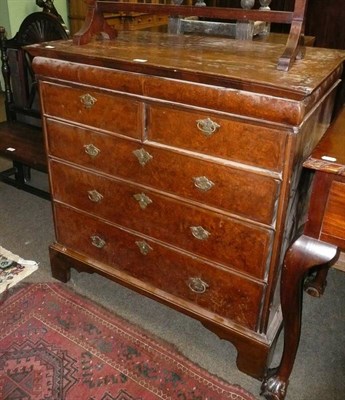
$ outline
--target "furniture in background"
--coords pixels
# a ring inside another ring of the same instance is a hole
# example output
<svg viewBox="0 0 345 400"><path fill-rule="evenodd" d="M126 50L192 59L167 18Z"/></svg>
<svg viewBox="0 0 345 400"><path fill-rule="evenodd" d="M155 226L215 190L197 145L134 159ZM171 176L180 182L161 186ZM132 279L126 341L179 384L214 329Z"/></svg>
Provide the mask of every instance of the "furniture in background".
<svg viewBox="0 0 345 400"><path fill-rule="evenodd" d="M47 161L43 138L40 108L37 87L31 65L31 59L22 46L34 43L68 38L68 34L55 10L48 7L48 11L32 13L24 19L17 34L11 39L6 38L5 28L0 27L0 42L2 69L4 81L6 121L0 122L0 155L12 161L12 167L0 172L0 180L21 189L45 198L50 198L50 194L31 184L31 168L47 173Z"/></svg>
<svg viewBox="0 0 345 400"><path fill-rule="evenodd" d="M90 1L85 25L72 41L57 41L53 45L39 44L26 48L34 58L33 67L39 83L52 193L56 242L49 247L53 277L65 282L70 278L70 269L91 273L96 272L197 319L220 337L233 343L238 350L237 365L240 370L259 379L264 379L279 334L284 322L281 310L280 280L285 253L297 235L307 207L309 179L305 180L303 165L329 126L345 54L336 50L308 48L303 59L294 60L304 54L300 39L304 22L294 14L248 10L180 7L111 2ZM103 18L103 13L118 12L122 6L125 11L172 13L191 15L211 10L214 17L226 17L288 21L292 22L292 31L286 46L281 44L139 31L115 33ZM300 17L305 3L297 0L296 5ZM265 392L267 399L274 398L274 388ZM286 393L280 393L278 399L283 399Z"/></svg>
<svg viewBox="0 0 345 400"><path fill-rule="evenodd" d="M262 21L244 21L240 27L240 22L232 21L226 21L226 23L220 21L208 20L204 18L191 17L187 18L177 17L170 18L166 15L157 15L152 13L130 12L120 11L116 13L105 13L104 17L109 25L118 30L130 30L145 29L165 31L169 30L170 33L190 33L209 34L240 38L263 40L267 39L270 29L268 24ZM82 28L87 12L87 4L82 0L68 0L69 20L72 35L76 33ZM223 4L222 1L210 1L206 3L201 0L184 0L183 4L187 6L213 6L228 7L228 4ZM231 6L246 9L253 7L255 1L247 0L231 0ZM153 0L149 3L156 4L170 4L175 2L166 0ZM271 0L261 0L261 9L265 9L271 5ZM314 40L312 37L308 37L306 45L312 45ZM281 35L279 40L287 40L287 35ZM182 1L175 1L176 5L182 4ZM144 3L138 0L137 3ZM240 37L241 33L245 37Z"/></svg>
<svg viewBox="0 0 345 400"><path fill-rule="evenodd" d="M327 131L308 159L304 162L304 166L313 179L312 189L307 220L302 234L291 246L287 252L284 263L281 284L281 299L284 322L284 349L281 362L278 369L270 371L262 386L263 393L274 393L277 399L284 398L290 374L292 370L301 332L302 300L302 286L311 295L318 297L323 294L326 284L326 278L329 267L337 261L340 250L345 251L345 107L344 105ZM311 276L305 281L308 272Z"/></svg>
<svg viewBox="0 0 345 400"><path fill-rule="evenodd" d="M150 13L145 13L133 12L129 13L119 12L111 12L104 15L104 17L109 25L119 30L132 30L152 28L158 28L167 25L168 21L167 16L161 15L157 15ZM83 0L68 0L68 13L71 35L75 34L82 28L87 12L87 6Z"/></svg>
<svg viewBox="0 0 345 400"><path fill-rule="evenodd" d="M255 3L255 0L241 0L242 9L237 8L219 7L205 7L205 3L201 0L197 0L196 5L182 5L180 0L172 0L172 3L167 5L154 3L129 3L120 1L88 0L83 0L88 4L86 17L83 27L73 37L74 43L81 45L87 43L96 35L101 34L108 38L115 38L118 31L108 24L105 17L109 13L122 11L126 13L138 12L149 13L160 15L169 15L170 19L177 18L178 21L183 17L194 17L226 21L236 20L239 27L239 35L236 27L236 38L242 39L248 39L248 25L250 26L253 21L260 21L269 27L272 22L290 25L290 29L287 42L283 53L279 58L277 64L277 68L286 71L290 69L292 64L296 58L303 58L304 52L304 18L306 10L306 4L307 0L295 0L294 10L290 12L274 11L264 5L271 3L271 0L261 0L263 6L258 9L252 9ZM171 32L178 34L183 33L180 29L170 29Z"/></svg>

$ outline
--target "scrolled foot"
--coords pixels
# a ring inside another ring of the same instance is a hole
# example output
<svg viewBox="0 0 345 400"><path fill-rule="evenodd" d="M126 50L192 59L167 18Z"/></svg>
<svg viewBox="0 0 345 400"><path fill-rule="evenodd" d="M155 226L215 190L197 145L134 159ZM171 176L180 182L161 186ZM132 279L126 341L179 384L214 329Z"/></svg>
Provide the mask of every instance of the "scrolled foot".
<svg viewBox="0 0 345 400"><path fill-rule="evenodd" d="M320 271L314 276L309 276L306 280L304 284L304 289L308 295L315 297L320 297L324 294L327 283L326 277L327 277L328 268L325 269Z"/></svg>
<svg viewBox="0 0 345 400"><path fill-rule="evenodd" d="M320 284L317 282L312 281L314 280L307 280L304 285L304 289L307 294L313 297L320 298L324 293L326 286L326 281L324 284Z"/></svg>
<svg viewBox="0 0 345 400"><path fill-rule="evenodd" d="M260 395L264 397L268 400L283 400L285 399L288 383L284 380L282 380L277 374L276 376L277 369L270 369L266 377L263 381L261 387L261 391Z"/></svg>

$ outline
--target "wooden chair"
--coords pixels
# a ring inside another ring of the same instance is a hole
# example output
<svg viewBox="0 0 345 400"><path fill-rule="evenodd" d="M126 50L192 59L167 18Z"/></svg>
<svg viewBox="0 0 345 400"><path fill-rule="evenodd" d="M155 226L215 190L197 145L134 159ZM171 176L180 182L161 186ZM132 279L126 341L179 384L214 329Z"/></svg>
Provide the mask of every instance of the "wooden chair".
<svg viewBox="0 0 345 400"><path fill-rule="evenodd" d="M24 19L17 34L11 39L7 39L4 27L0 27L0 42L1 58L5 89L5 103L6 121L0 122L0 156L12 161L12 167L0 172L0 180L16 187L44 198L50 198L50 193L31 185L31 169L47 172L47 164L41 122L38 92L33 72L31 68L31 60L29 55L22 47L26 45L52 40L68 38L68 32L61 22L61 18L57 13L55 7L51 7L52 1L39 1L37 4L42 6L44 11L32 13Z"/></svg>

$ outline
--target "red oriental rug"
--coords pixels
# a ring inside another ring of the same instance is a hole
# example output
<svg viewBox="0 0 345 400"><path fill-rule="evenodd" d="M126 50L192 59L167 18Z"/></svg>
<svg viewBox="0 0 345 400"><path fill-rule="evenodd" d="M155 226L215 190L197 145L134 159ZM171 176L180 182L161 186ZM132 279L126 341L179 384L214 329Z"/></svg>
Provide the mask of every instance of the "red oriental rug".
<svg viewBox="0 0 345 400"><path fill-rule="evenodd" d="M183 357L171 346L160 342L96 304L75 293L62 284L28 284L18 289L11 289L11 293L2 303L0 309L0 400L148 400L161 399L196 400L218 400L222 399L245 400L256 399L240 387L231 385L211 375Z"/></svg>

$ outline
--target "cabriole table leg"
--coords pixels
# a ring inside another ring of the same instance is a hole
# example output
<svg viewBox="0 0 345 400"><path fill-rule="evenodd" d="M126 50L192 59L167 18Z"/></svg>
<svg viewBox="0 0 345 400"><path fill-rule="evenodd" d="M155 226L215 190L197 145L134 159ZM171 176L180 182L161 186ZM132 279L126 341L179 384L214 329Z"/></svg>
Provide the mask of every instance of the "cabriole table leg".
<svg viewBox="0 0 345 400"><path fill-rule="evenodd" d="M337 247L317 240L307 236L302 235L291 245L286 254L283 267L281 282L281 302L284 325L284 346L282 358L279 367L268 371L267 375L262 384L261 389L261 395L268 400L281 400L285 399L289 379L293 366L299 343L301 330L302 299L304 278L307 272L313 267L326 267L331 265L337 260L339 253Z"/></svg>

